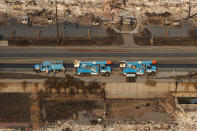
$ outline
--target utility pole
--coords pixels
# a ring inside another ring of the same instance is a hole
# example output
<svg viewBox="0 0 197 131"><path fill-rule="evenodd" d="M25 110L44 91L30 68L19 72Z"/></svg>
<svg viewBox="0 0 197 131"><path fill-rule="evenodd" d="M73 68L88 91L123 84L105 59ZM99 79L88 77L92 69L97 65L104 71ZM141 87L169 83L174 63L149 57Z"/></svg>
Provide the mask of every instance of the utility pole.
<svg viewBox="0 0 197 131"><path fill-rule="evenodd" d="M188 19L191 15L191 0L189 0L189 4L188 15Z"/></svg>
<svg viewBox="0 0 197 131"><path fill-rule="evenodd" d="M55 0L56 14L56 22L57 36L57 42L58 44L60 39L59 36L59 27L58 18L57 5L57 0Z"/></svg>

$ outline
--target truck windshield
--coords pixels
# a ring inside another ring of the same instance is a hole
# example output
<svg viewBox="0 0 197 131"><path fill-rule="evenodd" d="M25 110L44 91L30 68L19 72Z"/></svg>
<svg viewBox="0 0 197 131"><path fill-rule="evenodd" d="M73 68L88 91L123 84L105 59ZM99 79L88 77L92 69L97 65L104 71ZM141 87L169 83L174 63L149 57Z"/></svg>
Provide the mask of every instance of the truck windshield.
<svg viewBox="0 0 197 131"><path fill-rule="evenodd" d="M102 65L101 69L105 69L104 65L103 67Z"/></svg>
<svg viewBox="0 0 197 131"><path fill-rule="evenodd" d="M147 66L147 69L150 69L150 66Z"/></svg>

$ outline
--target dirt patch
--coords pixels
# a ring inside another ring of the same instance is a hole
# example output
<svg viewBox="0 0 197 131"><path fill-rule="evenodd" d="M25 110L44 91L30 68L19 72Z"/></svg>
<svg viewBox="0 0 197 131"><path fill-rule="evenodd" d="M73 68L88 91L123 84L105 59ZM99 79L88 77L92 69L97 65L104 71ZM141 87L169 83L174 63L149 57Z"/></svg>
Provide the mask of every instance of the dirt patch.
<svg viewBox="0 0 197 131"><path fill-rule="evenodd" d="M169 38L165 37L156 37L158 38L153 38L152 43L152 45L157 46L167 45L178 46L194 46L194 45L196 46L197 45L197 41L196 39L187 37L188 38L184 37L170 37L172 38L168 37ZM143 46L151 45L151 39L150 37L142 36L134 36L134 40L136 44Z"/></svg>
<svg viewBox="0 0 197 131"><path fill-rule="evenodd" d="M197 79L197 73L190 73L186 75L181 75L173 76L170 78L178 79L176 80L185 79Z"/></svg>
<svg viewBox="0 0 197 131"><path fill-rule="evenodd" d="M63 40L61 43L57 44L57 41L55 37L53 40L47 39L49 38L44 39L44 38L40 40L32 40L28 38L26 39L8 39L9 45L12 46L59 46L57 45L64 46L68 46L72 45L73 46L80 46L95 45L99 46L114 45L119 45L123 44L123 40L122 37L116 38L114 37L110 38L107 37L103 38L91 38L90 40L86 39L79 39Z"/></svg>
<svg viewBox="0 0 197 131"><path fill-rule="evenodd" d="M184 46L188 46L197 45L197 40L192 38L186 38L182 37L170 38L161 37L159 38L154 38L153 40L153 44L156 45L173 45Z"/></svg>
<svg viewBox="0 0 197 131"><path fill-rule="evenodd" d="M0 79L44 79L48 78L48 76L36 75L31 74L19 73L0 73Z"/></svg>
<svg viewBox="0 0 197 131"><path fill-rule="evenodd" d="M147 18L147 24L156 25L161 25L162 23L161 18Z"/></svg>
<svg viewBox="0 0 197 131"><path fill-rule="evenodd" d="M49 121L53 121L51 122L58 120L64 120L75 117L75 116L77 117L79 112L82 111L86 111L90 112L94 109L101 108L103 107L99 104L98 105L98 101L47 101L46 104L46 119Z"/></svg>
<svg viewBox="0 0 197 131"><path fill-rule="evenodd" d="M48 37L33 38L17 37L16 38L14 37L2 38L9 41L9 46L59 46L57 45L62 46L87 46L91 45L102 46L116 45L120 45L124 44L124 41L122 35L117 33L114 31L109 29L107 32L108 35L105 37L90 37L92 36L85 38L78 38L66 37L60 36L60 43L57 43L57 38L55 37L48 38Z"/></svg>
<svg viewBox="0 0 197 131"><path fill-rule="evenodd" d="M21 123L30 122L30 111L31 101L29 97L29 94L10 93L9 93L0 93L0 123Z"/></svg>
<svg viewBox="0 0 197 131"><path fill-rule="evenodd" d="M163 107L158 103L161 101L165 101L163 100L157 100L139 99L132 99L128 100L114 100L108 101L109 111L109 118L113 120L134 120L140 122L147 122L153 120L151 121L158 122L169 122L171 119L170 115L165 111L164 107Z"/></svg>
<svg viewBox="0 0 197 131"><path fill-rule="evenodd" d="M39 123L40 117L41 115L41 120L50 122L54 122L58 120L77 120L78 123L83 124L92 124L97 123L98 118L103 120L103 118L105 122L127 122L131 121L140 122L147 122L151 121L165 123L171 122L175 118L171 115L174 109L171 102L170 104L169 99L128 99L106 100L107 101L99 100L90 100L74 99L67 100L69 99L56 99L58 100L52 99L35 99L34 104L32 104L33 101L32 94L30 99L29 94L12 94L0 94L0 122L7 123L20 123L35 122ZM41 112L38 111L41 110Z"/></svg>

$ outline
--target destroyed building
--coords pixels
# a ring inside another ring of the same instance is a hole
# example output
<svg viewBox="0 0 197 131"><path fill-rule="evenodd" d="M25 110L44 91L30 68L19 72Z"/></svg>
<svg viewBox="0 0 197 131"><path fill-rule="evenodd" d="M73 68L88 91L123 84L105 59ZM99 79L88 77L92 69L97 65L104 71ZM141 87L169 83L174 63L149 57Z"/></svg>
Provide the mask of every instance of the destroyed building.
<svg viewBox="0 0 197 131"><path fill-rule="evenodd" d="M64 23L70 23L76 25L77 28L80 25L90 27L95 26L107 29L111 29L118 33L127 33L134 34L142 32L147 25L172 26L181 26L180 20L187 19L194 23L194 25L197 25L197 16L196 18L197 10L197 2L194 0L134 0L136 1L130 0L78 0L80 1L72 0L57 0L57 9L58 21L60 25ZM4 30L8 30L8 32L13 32L13 30L9 30L8 26L18 24L24 24L29 25L29 28L33 27L37 28L41 27L46 29L50 26L53 27L56 23L56 7L55 0L2 0L0 3L0 24L8 27ZM43 33L36 30L31 37L42 36ZM14 33L8 33L7 36L13 36ZM6 36L5 34L1 34L2 36ZM61 30L60 34L63 32ZM68 34L71 32L67 32Z"/></svg>
<svg viewBox="0 0 197 131"><path fill-rule="evenodd" d="M190 15L195 14L197 10L196 6L196 1L180 0L137 0L134 1L132 0L125 1L121 0L112 1L112 0L84 0L80 1L70 0L58 0L57 6L59 19L64 20L68 17L66 12L69 10L70 11L69 16L69 21L76 21L78 16L88 16L94 18L99 17L100 21L104 24L108 24L112 25L115 24L119 24L123 17L123 21L128 21L127 18L130 17L135 17L139 23L143 23L146 19L146 13L154 13L159 14L167 12L171 14L172 20L175 15L176 19L180 19L188 17L189 5L190 1L191 10ZM30 15L33 17L40 16L39 20L40 19L49 15L54 16L55 12L55 4L54 0L36 0L38 1L30 0L14 0L16 1L10 0L4 0L0 2L1 11L0 9L0 13L6 13L8 18L17 16L21 17L25 15ZM35 17L31 19L36 19Z"/></svg>

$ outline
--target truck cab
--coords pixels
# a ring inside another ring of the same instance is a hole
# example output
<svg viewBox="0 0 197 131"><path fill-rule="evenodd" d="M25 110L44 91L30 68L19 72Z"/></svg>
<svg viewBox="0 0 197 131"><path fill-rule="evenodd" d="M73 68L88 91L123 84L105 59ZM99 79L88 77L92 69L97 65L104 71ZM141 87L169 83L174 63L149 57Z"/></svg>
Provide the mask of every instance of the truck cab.
<svg viewBox="0 0 197 131"><path fill-rule="evenodd" d="M145 70L147 75L155 76L158 71L157 72L157 67L155 66L150 64L146 64L145 66Z"/></svg>
<svg viewBox="0 0 197 131"><path fill-rule="evenodd" d="M101 64L100 67L100 72L101 76L110 76L112 72L112 68L109 66Z"/></svg>

